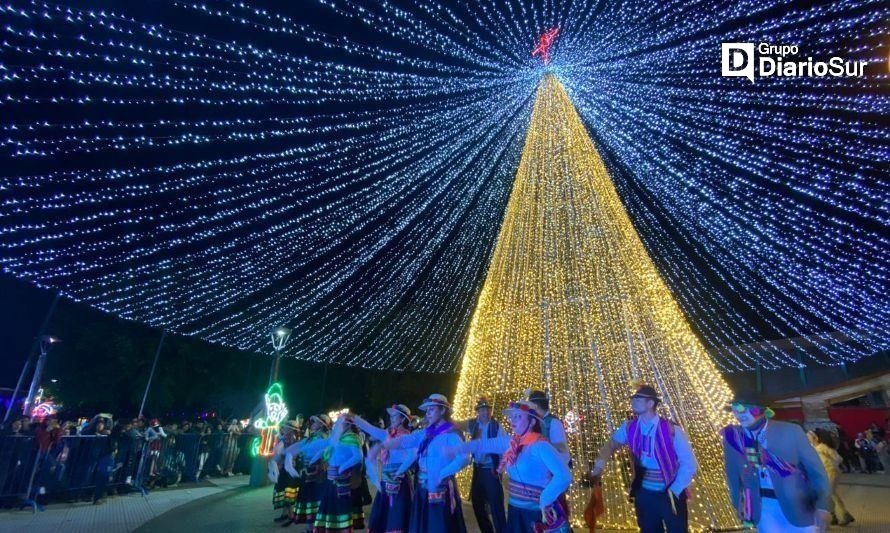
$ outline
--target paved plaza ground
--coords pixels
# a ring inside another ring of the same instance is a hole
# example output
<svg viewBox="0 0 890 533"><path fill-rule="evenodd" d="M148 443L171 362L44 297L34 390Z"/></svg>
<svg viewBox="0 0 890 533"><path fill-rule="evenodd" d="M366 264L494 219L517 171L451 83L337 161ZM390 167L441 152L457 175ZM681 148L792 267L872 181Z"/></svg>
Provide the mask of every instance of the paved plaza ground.
<svg viewBox="0 0 890 533"><path fill-rule="evenodd" d="M0 532L50 533L89 532L113 533L135 531L142 533L176 533L263 532L280 531L303 532L305 528L294 526L283 530L271 520L277 515L271 508L271 487L248 488L246 475L232 478L225 478L201 485L153 492L146 497L136 494L108 498L105 504L96 506L86 503L49 505L44 512L10 511L0 513ZM883 533L890 531L890 476L878 475L846 475L842 478L841 493L851 511L857 519L856 523L845 528L833 527L832 532ZM469 531L478 531L469 507L465 506L464 511Z"/></svg>

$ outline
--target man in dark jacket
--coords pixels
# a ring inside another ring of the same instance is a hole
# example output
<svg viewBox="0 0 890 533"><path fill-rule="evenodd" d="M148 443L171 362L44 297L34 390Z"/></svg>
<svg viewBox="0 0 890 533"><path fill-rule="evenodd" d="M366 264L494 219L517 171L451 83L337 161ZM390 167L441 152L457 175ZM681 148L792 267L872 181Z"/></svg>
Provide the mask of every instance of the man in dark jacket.
<svg viewBox="0 0 890 533"><path fill-rule="evenodd" d="M826 531L830 520L831 491L827 475L815 449L810 445L802 428L796 424L771 420L773 414L762 397L755 393L745 392L734 395L730 408L740 424L726 426L722 432L727 481L731 499L745 525L756 526L759 532L766 533L813 532Z"/></svg>

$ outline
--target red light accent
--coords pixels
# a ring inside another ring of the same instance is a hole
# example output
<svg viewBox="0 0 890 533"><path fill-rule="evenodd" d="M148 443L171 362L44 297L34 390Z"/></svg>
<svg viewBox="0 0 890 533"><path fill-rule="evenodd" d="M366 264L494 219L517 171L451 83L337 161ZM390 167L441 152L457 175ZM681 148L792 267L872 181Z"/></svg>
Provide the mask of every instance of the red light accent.
<svg viewBox="0 0 890 533"><path fill-rule="evenodd" d="M559 32L559 27L554 27L539 36L537 44L532 52L532 56L535 57L540 56L545 65L549 64L550 60L550 49L554 44Z"/></svg>

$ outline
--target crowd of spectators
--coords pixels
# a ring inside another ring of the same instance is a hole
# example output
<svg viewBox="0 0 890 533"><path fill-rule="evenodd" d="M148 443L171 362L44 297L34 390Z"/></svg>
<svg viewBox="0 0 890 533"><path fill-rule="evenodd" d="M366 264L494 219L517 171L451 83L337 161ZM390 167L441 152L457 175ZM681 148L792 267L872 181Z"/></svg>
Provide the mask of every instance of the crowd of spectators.
<svg viewBox="0 0 890 533"><path fill-rule="evenodd" d="M818 431L821 440L836 450L841 460L839 468L842 473L881 474L890 474L890 441L888 433L890 426L890 416L883 427L876 423L872 423L868 428L850 437L842 427L837 427L835 431Z"/></svg>
<svg viewBox="0 0 890 533"><path fill-rule="evenodd" d="M41 419L18 417L0 428L0 497L19 495L27 482L34 497L45 494L67 493L67 499L80 499L90 496L95 504L102 503L107 493L134 490L176 486L183 480L200 481L207 477L230 476L240 471L245 472L249 463L239 459L247 448L251 437L247 423L236 419L224 420L215 417L188 419L163 423L157 418L116 418L109 413L100 413L88 419L66 420L51 416ZM33 474L24 471L27 464L33 465Z"/></svg>

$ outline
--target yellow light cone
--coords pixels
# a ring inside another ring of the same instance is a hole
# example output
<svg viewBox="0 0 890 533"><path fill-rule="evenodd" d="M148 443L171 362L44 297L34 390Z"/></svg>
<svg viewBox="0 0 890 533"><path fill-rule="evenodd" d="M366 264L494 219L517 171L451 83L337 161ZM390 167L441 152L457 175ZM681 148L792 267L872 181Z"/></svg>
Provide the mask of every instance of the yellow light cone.
<svg viewBox="0 0 890 533"><path fill-rule="evenodd" d="M738 525L725 485L719 429L732 420L723 409L732 394L657 271L636 232L595 147L562 85L550 74L539 85L523 152L492 260L470 326L455 401L457 419L472 418L476 399L483 394L493 400L496 416L507 401L519 398L527 388L549 391L552 412L567 422L575 479L570 495L574 525L581 525L588 492L579 483L604 442L627 417L634 380L646 381L660 391L664 399L662 412L685 428L700 464L689 512L692 529L732 528ZM635 516L626 496L631 474L627 451L615 455L602 480L606 511L599 527L636 529Z"/></svg>

